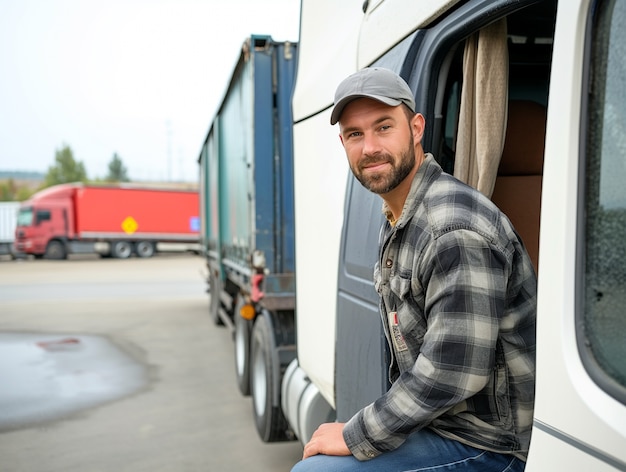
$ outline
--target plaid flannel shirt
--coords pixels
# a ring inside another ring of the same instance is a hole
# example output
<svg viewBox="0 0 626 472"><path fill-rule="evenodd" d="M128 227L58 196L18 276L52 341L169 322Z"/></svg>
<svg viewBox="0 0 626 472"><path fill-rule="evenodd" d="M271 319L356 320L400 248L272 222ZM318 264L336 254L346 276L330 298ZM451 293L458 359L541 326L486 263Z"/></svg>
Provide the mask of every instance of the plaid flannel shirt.
<svg viewBox="0 0 626 472"><path fill-rule="evenodd" d="M381 298L380 311L392 356L389 372L392 385L386 394L357 413L344 427L343 434L349 448L357 459L366 460L399 447L410 433L428 427L439 434L482 449L513 454L525 460L529 446L534 404L535 362L536 277L532 263L509 220L483 195L443 172L429 153L416 175L400 217L394 226L386 222L381 231L380 253L374 276L376 288Z"/></svg>

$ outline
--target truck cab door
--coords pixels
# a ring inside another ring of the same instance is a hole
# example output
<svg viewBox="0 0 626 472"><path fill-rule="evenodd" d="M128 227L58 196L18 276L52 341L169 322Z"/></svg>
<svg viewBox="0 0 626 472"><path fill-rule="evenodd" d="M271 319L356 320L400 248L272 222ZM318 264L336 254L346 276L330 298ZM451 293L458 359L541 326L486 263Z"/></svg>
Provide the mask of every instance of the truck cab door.
<svg viewBox="0 0 626 472"><path fill-rule="evenodd" d="M503 100L513 99L532 100L542 107L547 107L556 2L551 0L540 2L532 0L513 2L502 0L454 2L406 2L402 0L384 0L371 4L377 7L366 11L361 28L358 51L358 67L379 66L393 70L403 77L414 92L417 110L426 117L426 129L422 143L426 152L431 152L445 171L452 174L455 168L459 121L464 80L464 55L467 38L498 20L505 20L507 27L508 63L499 64L509 75ZM380 197L370 195L350 178L346 200L340 262L337 309L336 380L337 418L344 421L388 389L386 345L378 312L378 298L373 289L372 277L380 225L382 221ZM506 110L508 101L497 105Z"/></svg>

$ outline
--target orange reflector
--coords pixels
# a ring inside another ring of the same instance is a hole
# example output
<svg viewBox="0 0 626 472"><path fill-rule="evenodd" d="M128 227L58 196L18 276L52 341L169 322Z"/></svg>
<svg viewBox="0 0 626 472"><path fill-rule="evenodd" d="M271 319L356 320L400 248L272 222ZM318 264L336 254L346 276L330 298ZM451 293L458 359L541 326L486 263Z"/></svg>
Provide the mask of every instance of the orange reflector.
<svg viewBox="0 0 626 472"><path fill-rule="evenodd" d="M240 310L240 316L245 319L248 320L253 320L255 316L255 307L249 304L245 304Z"/></svg>

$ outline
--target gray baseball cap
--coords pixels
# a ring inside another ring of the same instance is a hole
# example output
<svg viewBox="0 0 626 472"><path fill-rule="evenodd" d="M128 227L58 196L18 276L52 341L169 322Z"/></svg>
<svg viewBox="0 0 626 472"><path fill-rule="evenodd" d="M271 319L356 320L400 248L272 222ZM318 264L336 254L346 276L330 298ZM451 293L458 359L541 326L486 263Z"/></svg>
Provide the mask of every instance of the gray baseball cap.
<svg viewBox="0 0 626 472"><path fill-rule="evenodd" d="M373 68L365 68L349 76L340 83L335 93L334 107L332 111L330 123L333 125L337 123L346 105L357 98L370 98L381 102L390 106L398 106L403 103L407 105L415 113L415 103L413 95L407 83L399 76L390 70L382 68L375 67Z"/></svg>

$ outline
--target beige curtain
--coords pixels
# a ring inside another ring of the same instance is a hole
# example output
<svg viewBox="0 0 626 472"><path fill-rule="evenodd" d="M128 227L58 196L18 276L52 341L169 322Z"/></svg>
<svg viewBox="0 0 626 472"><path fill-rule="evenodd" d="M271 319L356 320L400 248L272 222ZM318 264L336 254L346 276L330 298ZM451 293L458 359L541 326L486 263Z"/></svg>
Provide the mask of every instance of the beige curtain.
<svg viewBox="0 0 626 472"><path fill-rule="evenodd" d="M508 93L508 55L506 18L486 27L469 37L466 43L464 54L464 72L458 132L457 137L454 176L476 188L487 197L491 197L503 148L506 128Z"/></svg>

